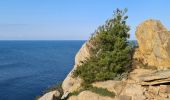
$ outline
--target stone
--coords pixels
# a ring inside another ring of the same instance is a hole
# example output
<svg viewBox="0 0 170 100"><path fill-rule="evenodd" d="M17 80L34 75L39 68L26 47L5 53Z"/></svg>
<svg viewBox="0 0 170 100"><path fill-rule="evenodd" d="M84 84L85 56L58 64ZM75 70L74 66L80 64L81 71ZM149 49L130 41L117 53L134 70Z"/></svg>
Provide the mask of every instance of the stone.
<svg viewBox="0 0 170 100"><path fill-rule="evenodd" d="M125 95L121 95L115 98L117 100L132 100L132 97L130 96Z"/></svg>
<svg viewBox="0 0 170 100"><path fill-rule="evenodd" d="M170 32L163 26L159 20L146 20L137 27L136 34L137 39L139 47L138 51L135 52L134 57L134 58L139 60L140 61L144 64L149 66L153 66L159 69L161 69L165 68L170 67Z"/></svg>
<svg viewBox="0 0 170 100"><path fill-rule="evenodd" d="M140 81L140 84L143 85L154 85L168 83L170 82L170 70L163 70L159 71L156 71L148 74L144 74L138 77Z"/></svg>
<svg viewBox="0 0 170 100"><path fill-rule="evenodd" d="M143 91L143 87L139 86L141 85L135 84L127 84L124 88L121 94L119 95L125 95L133 97L132 98L132 100L145 100L144 92Z"/></svg>
<svg viewBox="0 0 170 100"><path fill-rule="evenodd" d="M97 94L90 91L85 91L81 92L78 96L72 96L67 99L70 100L114 100L114 98L109 97L105 96L101 96Z"/></svg>
<svg viewBox="0 0 170 100"><path fill-rule="evenodd" d="M53 91L49 92L45 94L41 97L37 100L53 100L53 97L56 96L60 96L60 93L57 91Z"/></svg>
<svg viewBox="0 0 170 100"><path fill-rule="evenodd" d="M137 82L140 82L141 81L140 77L143 75L147 74L147 75L152 73L156 71L149 69L147 69L138 68L133 70L132 70L129 75L129 79L133 80Z"/></svg>

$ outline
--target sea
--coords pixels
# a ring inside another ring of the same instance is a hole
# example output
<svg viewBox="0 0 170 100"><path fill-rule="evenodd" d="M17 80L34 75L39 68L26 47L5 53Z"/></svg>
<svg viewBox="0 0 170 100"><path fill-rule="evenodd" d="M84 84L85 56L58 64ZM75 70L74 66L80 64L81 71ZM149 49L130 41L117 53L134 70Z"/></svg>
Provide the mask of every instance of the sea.
<svg viewBox="0 0 170 100"><path fill-rule="evenodd" d="M55 84L57 84L63 81L72 68L74 64L74 59L76 54L81 47L82 45L85 41L70 41L72 40L62 41L21 41L12 40L8 41L0 41L0 100L35 100L35 96L42 95L45 90L49 88Z"/></svg>

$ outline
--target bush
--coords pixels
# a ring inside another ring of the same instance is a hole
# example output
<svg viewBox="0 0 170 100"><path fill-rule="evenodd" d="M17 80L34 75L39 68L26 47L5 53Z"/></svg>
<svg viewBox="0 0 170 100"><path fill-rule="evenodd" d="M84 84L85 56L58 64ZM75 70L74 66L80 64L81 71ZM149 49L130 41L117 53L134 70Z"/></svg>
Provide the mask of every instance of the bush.
<svg viewBox="0 0 170 100"><path fill-rule="evenodd" d="M106 96L113 97L115 96L115 93L111 92L106 89L102 88L93 87L89 90L91 91L102 96Z"/></svg>
<svg viewBox="0 0 170 100"><path fill-rule="evenodd" d="M108 91L107 89L95 87L89 86L91 87L85 88L87 89L83 88L85 89L80 89L79 91L75 91L69 94L69 96L76 96L80 94L78 93L81 93L83 91L88 90L94 93L98 94L102 96L106 96L113 97L115 96L115 93L113 92Z"/></svg>
<svg viewBox="0 0 170 100"><path fill-rule="evenodd" d="M111 79L115 79L116 76L128 71L130 69L131 65L131 48L132 48L129 44L127 39L129 38L129 34L128 33L130 29L129 26L126 25L127 16L125 16L125 14L127 11L126 9L122 11L122 10L117 9L114 13L114 17L107 21L106 21L105 25L99 27L95 34L91 37L90 41L94 48L91 48L91 57L83 61L82 65L78 66L76 70L73 73L74 77L79 77L83 79L85 83L89 84L96 81L102 81Z"/></svg>

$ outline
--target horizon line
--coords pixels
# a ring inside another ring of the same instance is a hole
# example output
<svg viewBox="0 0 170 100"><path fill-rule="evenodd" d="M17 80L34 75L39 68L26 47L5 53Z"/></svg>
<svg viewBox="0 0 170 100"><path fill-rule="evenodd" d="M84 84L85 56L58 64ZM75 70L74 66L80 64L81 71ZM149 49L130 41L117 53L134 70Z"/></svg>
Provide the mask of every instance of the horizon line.
<svg viewBox="0 0 170 100"><path fill-rule="evenodd" d="M84 40L85 39L80 40L76 39L0 39L0 41L88 41L90 39ZM138 40L136 39L127 39L130 40Z"/></svg>

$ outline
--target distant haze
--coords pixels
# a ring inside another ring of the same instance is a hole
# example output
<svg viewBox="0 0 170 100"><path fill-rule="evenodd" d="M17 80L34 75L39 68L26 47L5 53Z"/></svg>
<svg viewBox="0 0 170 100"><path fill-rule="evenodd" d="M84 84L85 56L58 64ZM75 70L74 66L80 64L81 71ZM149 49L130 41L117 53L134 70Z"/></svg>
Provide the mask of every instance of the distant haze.
<svg viewBox="0 0 170 100"><path fill-rule="evenodd" d="M129 15L128 23L131 27L131 32L130 30L131 38L129 39L136 39L134 34L136 26L146 19L150 18L159 19L166 27L170 29L170 14L169 12L170 8L169 3L170 5L170 0L1 0L0 3L0 40L87 40L90 36L91 32L92 34L98 26L103 24L106 20L112 16L112 12L117 8L128 8L128 17Z"/></svg>

